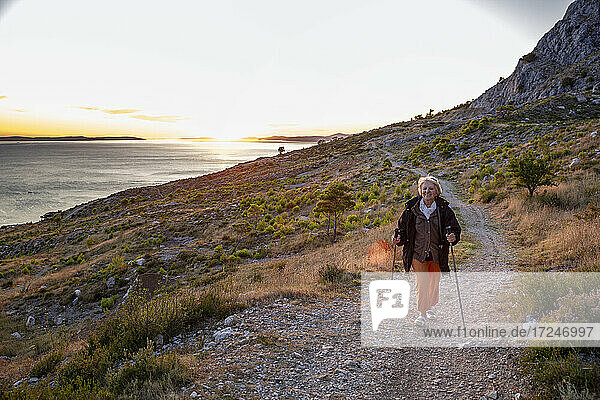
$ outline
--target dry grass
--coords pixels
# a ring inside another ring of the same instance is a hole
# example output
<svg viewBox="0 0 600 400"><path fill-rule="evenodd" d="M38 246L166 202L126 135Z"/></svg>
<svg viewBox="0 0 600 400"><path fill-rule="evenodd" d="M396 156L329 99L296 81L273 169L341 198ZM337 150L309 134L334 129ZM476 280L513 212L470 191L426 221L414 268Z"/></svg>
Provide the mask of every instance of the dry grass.
<svg viewBox="0 0 600 400"><path fill-rule="evenodd" d="M500 203L501 216L509 220L512 227L511 239L520 249L520 262L522 269L530 271L557 270L600 271L600 213L594 210L599 201L598 194L600 185L597 179L592 179L588 176L581 180L564 182L554 188L548 189L530 199L514 194Z"/></svg>
<svg viewBox="0 0 600 400"><path fill-rule="evenodd" d="M390 270L392 261L391 246L380 245L389 238L389 233L394 230L390 224L338 242L330 246L316 249L307 254L239 266L225 279L219 283L220 290L223 294L244 299L249 302L285 295L289 297L312 297L318 295L327 295L331 288L327 283L323 282L321 272L328 267L334 267L350 274L357 274L363 271L383 271ZM400 255L399 250L396 255L398 263Z"/></svg>
<svg viewBox="0 0 600 400"><path fill-rule="evenodd" d="M353 286L359 284L358 274L365 271L391 271L393 252L390 239L395 224L389 224L338 242L330 246L318 248L302 255L239 266L224 279L218 283L219 291L225 295L242 299L246 304L278 297L310 297L334 295L338 296ZM475 240L467 234L456 248L457 262L463 262L472 255L477 247ZM345 284L335 286L323 280L323 271L329 268L341 270ZM396 250L396 265L402 268L401 247Z"/></svg>

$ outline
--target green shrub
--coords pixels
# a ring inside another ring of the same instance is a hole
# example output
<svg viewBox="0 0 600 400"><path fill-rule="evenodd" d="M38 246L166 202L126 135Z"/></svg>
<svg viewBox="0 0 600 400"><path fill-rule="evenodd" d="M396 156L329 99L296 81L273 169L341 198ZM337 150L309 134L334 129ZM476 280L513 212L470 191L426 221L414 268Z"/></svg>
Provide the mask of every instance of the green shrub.
<svg viewBox="0 0 600 400"><path fill-rule="evenodd" d="M521 156L512 158L508 164L507 169L514 181L515 186L520 187L524 187L528 189L529 197L532 197L534 192L539 186L548 185L555 185L554 181L555 177L554 167L550 163L548 159L540 156L531 151L528 151Z"/></svg>
<svg viewBox="0 0 600 400"><path fill-rule="evenodd" d="M470 133L478 130L482 130L486 128L490 123L492 119L485 117L484 117L480 119L475 119L471 120L460 128L459 133L460 134L462 135Z"/></svg>
<svg viewBox="0 0 600 400"><path fill-rule="evenodd" d="M124 350L135 352L146 345L147 340L152 340L160 334L167 338L171 337L185 330L188 326L193 325L211 316L225 316L240 306L212 292L199 295L189 292L167 294L148 300L142 295L131 295L114 314L106 318L100 325L90 340L92 348L108 347L112 353L121 354Z"/></svg>
<svg viewBox="0 0 600 400"><path fill-rule="evenodd" d="M320 278L324 283L331 284L335 284L341 282L342 278L344 275L344 270L335 266L327 265L319 271Z"/></svg>
<svg viewBox="0 0 600 400"><path fill-rule="evenodd" d="M524 351L521 361L521 368L532 376L536 389L542 393L542 398L563 398L560 392L569 387L572 393L577 393L581 395L568 398L587 399L597 398L600 393L600 388L597 384L600 380L600 368L596 362L584 360L593 358L593 354L598 352L596 348L583 348L579 349L548 347L542 348L529 348ZM581 397L585 393L590 394L590 397Z"/></svg>
<svg viewBox="0 0 600 400"><path fill-rule="evenodd" d="M244 248L233 253L234 256L241 258L251 258L252 256L248 249Z"/></svg>
<svg viewBox="0 0 600 400"><path fill-rule="evenodd" d="M408 157L408 160L412 162L413 164L419 162L420 164L420 160L424 159L428 156L431 151L431 147L429 144L425 143L420 143L412 150Z"/></svg>
<svg viewBox="0 0 600 400"><path fill-rule="evenodd" d="M322 282L328 285L337 286L347 286L353 283L360 275L358 274L348 272L343 269L336 266L330 265L326 265L319 271L319 275Z"/></svg>
<svg viewBox="0 0 600 400"><path fill-rule="evenodd" d="M357 215L353 214L347 216L346 220L351 223L354 223L359 221L359 217Z"/></svg>
<svg viewBox="0 0 600 400"><path fill-rule="evenodd" d="M106 313L106 312L114 307L115 301L117 297L117 295L115 295L110 297L101 299L101 308L104 313Z"/></svg>
<svg viewBox="0 0 600 400"><path fill-rule="evenodd" d="M56 368L63 359L63 355L62 350L58 349L52 351L46 355L39 361L33 366L30 372L30 376L40 378L44 377L49 374L55 371Z"/></svg>
<svg viewBox="0 0 600 400"><path fill-rule="evenodd" d="M61 260L64 264L65 265L73 265L80 264L85 262L85 258L82 252L77 255L73 255L66 259L61 259Z"/></svg>
<svg viewBox="0 0 600 400"><path fill-rule="evenodd" d="M162 356L153 356L153 347L149 344L134 354L132 360L128 361L116 372L109 374L107 385L112 393L121 395L129 393L139 395L138 387L151 383L161 382L173 389L176 389L191 381L191 371L181 363L178 357L174 354L170 354Z"/></svg>

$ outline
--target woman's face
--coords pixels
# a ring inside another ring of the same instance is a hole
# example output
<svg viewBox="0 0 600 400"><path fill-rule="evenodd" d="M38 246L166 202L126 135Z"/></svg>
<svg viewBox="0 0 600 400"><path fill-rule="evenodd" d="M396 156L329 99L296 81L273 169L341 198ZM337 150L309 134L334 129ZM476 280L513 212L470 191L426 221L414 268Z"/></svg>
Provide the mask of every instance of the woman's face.
<svg viewBox="0 0 600 400"><path fill-rule="evenodd" d="M438 194L436 185L431 182L427 181L425 181L421 186L421 190L424 200L433 200Z"/></svg>

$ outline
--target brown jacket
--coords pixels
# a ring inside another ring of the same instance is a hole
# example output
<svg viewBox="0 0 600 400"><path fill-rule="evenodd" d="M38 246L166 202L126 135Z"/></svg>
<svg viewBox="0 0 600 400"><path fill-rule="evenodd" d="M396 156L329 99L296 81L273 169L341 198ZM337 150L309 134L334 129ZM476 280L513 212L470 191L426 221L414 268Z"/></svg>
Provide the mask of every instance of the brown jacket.
<svg viewBox="0 0 600 400"><path fill-rule="evenodd" d="M456 237L455 245L460 241L461 228L454 213L450 207L448 201L438 196L435 198L439 236L441 240L441 246L438 253L440 270L443 272L449 272L448 259L450 245L445 236L448 233L454 233ZM412 264L412 260L414 255L416 242L416 215L412 207L420 202L422 196L417 196L406 202L404 211L398 222L398 233L400 240L399 245L403 245L403 264L405 271L409 271Z"/></svg>
<svg viewBox="0 0 600 400"><path fill-rule="evenodd" d="M420 208L420 201L411 208L416 217L415 222L415 246L413 252L413 257L419 261L424 262L429 251L431 251L435 263L439 264L439 254L442 244L439 227L438 216L438 212L437 207L428 220Z"/></svg>

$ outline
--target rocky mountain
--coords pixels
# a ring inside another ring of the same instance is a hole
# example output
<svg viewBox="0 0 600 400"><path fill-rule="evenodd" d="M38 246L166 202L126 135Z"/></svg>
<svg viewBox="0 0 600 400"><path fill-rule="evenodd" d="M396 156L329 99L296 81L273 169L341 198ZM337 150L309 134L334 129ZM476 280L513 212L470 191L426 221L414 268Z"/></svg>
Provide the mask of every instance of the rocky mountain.
<svg viewBox="0 0 600 400"><path fill-rule="evenodd" d="M559 94L568 93L575 93L592 90L600 91L600 0L576 0L569 7L563 19L557 22L553 28L542 37L532 52L521 57L513 73L507 78L500 81L471 103L470 108L482 111L491 111L500 106L511 104L517 106Z"/></svg>

